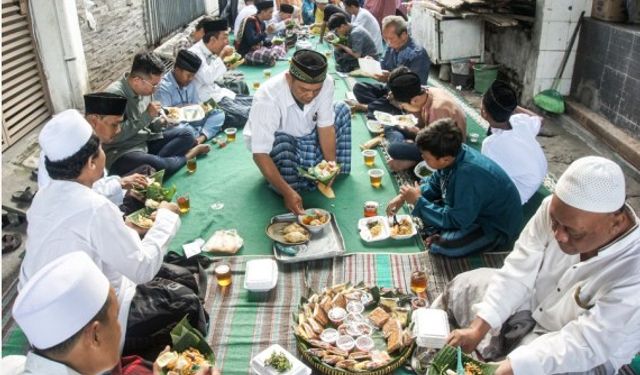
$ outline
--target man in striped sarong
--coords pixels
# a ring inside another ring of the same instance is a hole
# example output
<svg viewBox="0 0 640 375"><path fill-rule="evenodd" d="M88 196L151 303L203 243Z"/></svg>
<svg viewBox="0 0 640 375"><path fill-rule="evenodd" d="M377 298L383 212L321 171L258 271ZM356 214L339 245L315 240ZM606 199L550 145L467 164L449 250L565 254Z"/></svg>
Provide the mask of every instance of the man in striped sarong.
<svg viewBox="0 0 640 375"><path fill-rule="evenodd" d="M283 196L285 205L292 213L300 214L304 213L303 202L299 192L316 188L313 184L298 175L297 167L307 168L314 166L323 160L338 162L341 167L341 173L346 174L350 173L351 153L351 120L349 108L342 102L333 104L334 86L332 78L327 76L327 60L322 54L309 50L299 50L294 54L289 71L271 78L256 92L247 124L244 131L245 140L256 164L271 186Z"/></svg>

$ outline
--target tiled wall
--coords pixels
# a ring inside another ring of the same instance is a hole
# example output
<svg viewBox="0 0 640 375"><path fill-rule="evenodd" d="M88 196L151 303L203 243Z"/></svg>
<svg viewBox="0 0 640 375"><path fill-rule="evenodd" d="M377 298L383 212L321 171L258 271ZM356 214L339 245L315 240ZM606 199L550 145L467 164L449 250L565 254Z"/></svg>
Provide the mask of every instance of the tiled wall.
<svg viewBox="0 0 640 375"><path fill-rule="evenodd" d="M589 108L599 113L616 125L625 130L635 137L640 138L640 26L610 23L591 19L586 19L581 33L582 41L578 47L576 65L574 70L571 94Z"/></svg>
<svg viewBox="0 0 640 375"><path fill-rule="evenodd" d="M542 7L542 22L535 77L533 84L534 93L550 88L557 73L572 34L575 28L581 12L585 10L585 17L589 17L593 0L544 0ZM569 94L574 65L579 37L575 42L558 88L559 92L565 95Z"/></svg>

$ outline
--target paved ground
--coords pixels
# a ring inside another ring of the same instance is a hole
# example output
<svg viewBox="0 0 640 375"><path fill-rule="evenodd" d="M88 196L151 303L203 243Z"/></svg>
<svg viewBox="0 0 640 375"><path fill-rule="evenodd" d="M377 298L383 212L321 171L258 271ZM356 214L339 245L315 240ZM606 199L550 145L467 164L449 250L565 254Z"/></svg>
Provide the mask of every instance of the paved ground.
<svg viewBox="0 0 640 375"><path fill-rule="evenodd" d="M588 155L600 155L614 159L622 165L627 177L627 189L628 201L637 213L640 213L640 172L636 170L620 159L612 150L590 134L583 131L578 124L567 116L546 117L542 132L538 138L548 159L550 175L557 179L571 162L580 157ZM12 193L31 185L33 190L38 186L30 177L32 171L37 164L39 150L37 144L37 132L31 134L2 154L2 197L3 207L7 206L20 211L24 211L29 207L23 206L16 206L10 199ZM20 233L23 237L23 245L15 251L2 255L2 283L3 289L11 284L17 277L20 263L24 248L26 224L16 226L12 225L3 228L3 233ZM471 91L462 91L463 95L472 106L479 108L480 97Z"/></svg>

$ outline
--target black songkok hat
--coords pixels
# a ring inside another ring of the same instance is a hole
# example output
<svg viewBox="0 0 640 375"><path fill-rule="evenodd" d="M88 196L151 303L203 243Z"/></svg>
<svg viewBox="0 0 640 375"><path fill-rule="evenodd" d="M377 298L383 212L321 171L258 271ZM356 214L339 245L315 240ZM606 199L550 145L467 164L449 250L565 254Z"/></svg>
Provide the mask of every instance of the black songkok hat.
<svg viewBox="0 0 640 375"><path fill-rule="evenodd" d="M282 13L292 14L294 12L294 8L292 5L288 4L281 4L280 6L280 10L278 10Z"/></svg>
<svg viewBox="0 0 640 375"><path fill-rule="evenodd" d="M126 106L128 100L124 97L116 94L104 92L98 92L84 95L85 112L86 116L90 114L108 116L123 116Z"/></svg>
<svg viewBox="0 0 640 375"><path fill-rule="evenodd" d="M227 19L212 19L204 22L203 23L203 28L205 33L215 32L220 31L224 31L228 29Z"/></svg>
<svg viewBox="0 0 640 375"><path fill-rule="evenodd" d="M194 53L190 51L183 49L178 52L175 62L175 66L182 69L196 74L202 63L201 59Z"/></svg>
<svg viewBox="0 0 640 375"><path fill-rule="evenodd" d="M258 12L274 7L274 5L273 1L260 1L255 4Z"/></svg>
<svg viewBox="0 0 640 375"><path fill-rule="evenodd" d="M415 72L407 71L395 75L392 73L388 82L388 86L393 94L394 98L400 102L405 103L409 103L411 99L421 94L422 90L419 76Z"/></svg>
<svg viewBox="0 0 640 375"><path fill-rule="evenodd" d="M515 91L505 82L496 80L484 95L482 100L485 109L495 122L506 122L510 117L517 106L517 99Z"/></svg>
<svg viewBox="0 0 640 375"><path fill-rule="evenodd" d="M328 64L325 56L315 51L307 49L300 49L294 53L290 65L289 72L294 78L307 83L323 83L326 77Z"/></svg>

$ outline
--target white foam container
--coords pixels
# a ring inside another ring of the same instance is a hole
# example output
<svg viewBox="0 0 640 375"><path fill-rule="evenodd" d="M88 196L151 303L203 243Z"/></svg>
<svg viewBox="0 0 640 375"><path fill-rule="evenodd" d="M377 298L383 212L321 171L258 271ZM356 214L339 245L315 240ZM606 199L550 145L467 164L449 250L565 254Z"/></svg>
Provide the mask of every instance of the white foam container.
<svg viewBox="0 0 640 375"><path fill-rule="evenodd" d="M278 344L274 344L257 355L250 361L250 367L253 374L264 375L309 375L312 373L311 369L304 364L294 356ZM284 353L287 358L292 364L292 368L288 371L281 373L277 372L273 367L263 365L265 361L274 351Z"/></svg>
<svg viewBox="0 0 640 375"><path fill-rule="evenodd" d="M271 290L276 286L278 278L278 267L276 261L272 259L255 259L247 262L244 283L244 288L253 292L263 292Z"/></svg>
<svg viewBox="0 0 640 375"><path fill-rule="evenodd" d="M444 310L425 308L420 308L413 311L412 320L414 323L414 334L416 337L416 342L418 346L427 348L440 349L446 345L446 341L449 334L450 330L447 314Z"/></svg>

